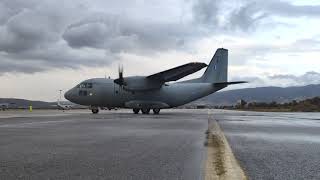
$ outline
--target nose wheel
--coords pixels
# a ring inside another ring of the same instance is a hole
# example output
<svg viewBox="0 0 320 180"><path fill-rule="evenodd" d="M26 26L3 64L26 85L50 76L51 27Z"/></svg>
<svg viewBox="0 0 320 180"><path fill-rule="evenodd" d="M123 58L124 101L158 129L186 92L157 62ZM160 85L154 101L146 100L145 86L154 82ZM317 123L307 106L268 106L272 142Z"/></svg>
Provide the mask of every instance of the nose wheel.
<svg viewBox="0 0 320 180"><path fill-rule="evenodd" d="M98 114L99 110L99 108L97 107L92 107L91 110L93 114Z"/></svg>

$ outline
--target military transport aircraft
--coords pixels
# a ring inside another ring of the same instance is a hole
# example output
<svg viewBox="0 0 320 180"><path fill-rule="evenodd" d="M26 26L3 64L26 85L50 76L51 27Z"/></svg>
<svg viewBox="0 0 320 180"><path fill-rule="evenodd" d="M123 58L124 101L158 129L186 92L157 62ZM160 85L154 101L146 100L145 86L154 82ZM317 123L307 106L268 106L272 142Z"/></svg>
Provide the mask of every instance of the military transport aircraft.
<svg viewBox="0 0 320 180"><path fill-rule="evenodd" d="M94 114L99 113L99 107L116 108L116 107L133 109L134 114L138 114L140 110L144 114L149 114L151 108L155 114L159 114L161 108L162 109L176 107L198 99L213 93L233 84L247 83L243 81L233 82L227 82L228 66L228 49L219 48L215 53L209 65L209 66L204 63L196 62L190 63L148 76L139 76L123 77L123 68L119 67L119 78L115 79L99 78L87 79L65 93L65 98L74 103L90 106L90 108ZM205 67L207 67L206 71L204 73L200 78L174 83L166 83L172 81L176 81L184 77L200 70Z"/></svg>

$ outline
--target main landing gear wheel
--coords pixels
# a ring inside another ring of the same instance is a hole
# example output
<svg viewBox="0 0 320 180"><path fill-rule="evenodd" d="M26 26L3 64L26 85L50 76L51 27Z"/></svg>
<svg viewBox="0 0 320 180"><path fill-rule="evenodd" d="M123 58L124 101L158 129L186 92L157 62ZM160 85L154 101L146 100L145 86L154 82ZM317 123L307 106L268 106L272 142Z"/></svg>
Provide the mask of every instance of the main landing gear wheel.
<svg viewBox="0 0 320 180"><path fill-rule="evenodd" d="M143 108L141 109L142 113L143 114L149 114L150 112L150 108Z"/></svg>
<svg viewBox="0 0 320 180"><path fill-rule="evenodd" d="M160 112L160 108L154 108L153 111L154 114L159 114Z"/></svg>
<svg viewBox="0 0 320 180"><path fill-rule="evenodd" d="M97 114L99 111L99 109L97 108L93 108L91 109L93 114Z"/></svg>
<svg viewBox="0 0 320 180"><path fill-rule="evenodd" d="M138 114L140 110L139 108L134 108L133 110L134 114Z"/></svg>

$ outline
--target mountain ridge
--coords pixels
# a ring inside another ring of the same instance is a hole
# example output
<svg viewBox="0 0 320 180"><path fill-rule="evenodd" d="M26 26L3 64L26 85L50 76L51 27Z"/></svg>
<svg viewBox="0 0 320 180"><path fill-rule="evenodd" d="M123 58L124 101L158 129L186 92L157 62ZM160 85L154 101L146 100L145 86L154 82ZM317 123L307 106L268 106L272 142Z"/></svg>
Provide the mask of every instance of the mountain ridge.
<svg viewBox="0 0 320 180"><path fill-rule="evenodd" d="M242 99L249 102L270 102L274 101L278 103L283 103L288 102L294 100L303 100L309 98L320 96L320 84L313 84L309 85L303 86L279 87L273 86L251 88L237 89L225 91L221 91L210 95L195 101L195 103L202 103L212 105L231 105L236 104L238 100Z"/></svg>

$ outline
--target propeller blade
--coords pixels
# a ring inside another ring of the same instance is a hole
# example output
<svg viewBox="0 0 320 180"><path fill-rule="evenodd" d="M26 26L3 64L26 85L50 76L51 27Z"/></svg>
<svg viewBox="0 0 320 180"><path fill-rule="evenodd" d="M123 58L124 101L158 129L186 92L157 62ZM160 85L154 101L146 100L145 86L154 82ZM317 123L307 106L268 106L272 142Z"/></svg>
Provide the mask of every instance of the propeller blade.
<svg viewBox="0 0 320 180"><path fill-rule="evenodd" d="M121 86L125 85L124 84L123 71L123 66L121 65L120 64L118 68L119 78L114 80L114 82L120 85Z"/></svg>
<svg viewBox="0 0 320 180"><path fill-rule="evenodd" d="M119 65L119 79L123 79L123 66L121 65Z"/></svg>

